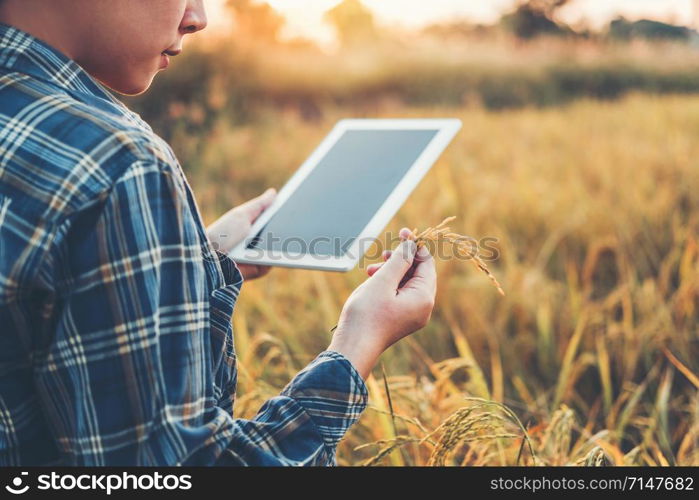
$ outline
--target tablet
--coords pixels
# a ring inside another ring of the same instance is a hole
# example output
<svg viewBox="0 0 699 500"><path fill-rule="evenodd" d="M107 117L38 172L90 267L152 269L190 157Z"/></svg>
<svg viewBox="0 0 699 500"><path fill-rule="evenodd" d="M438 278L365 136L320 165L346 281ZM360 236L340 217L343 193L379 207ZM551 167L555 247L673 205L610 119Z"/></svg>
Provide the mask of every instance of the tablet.
<svg viewBox="0 0 699 500"><path fill-rule="evenodd" d="M348 271L353 269L437 159L461 127L461 121L456 119L348 119L339 121L319 146L278 192L274 202L255 222L248 237L231 250L230 257L240 263L334 271Z"/></svg>

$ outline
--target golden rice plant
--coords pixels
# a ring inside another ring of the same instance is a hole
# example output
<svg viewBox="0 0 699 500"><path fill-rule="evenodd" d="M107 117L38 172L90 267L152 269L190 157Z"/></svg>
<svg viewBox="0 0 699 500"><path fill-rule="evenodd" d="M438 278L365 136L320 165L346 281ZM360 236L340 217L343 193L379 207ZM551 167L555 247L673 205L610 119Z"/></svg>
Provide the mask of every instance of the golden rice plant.
<svg viewBox="0 0 699 500"><path fill-rule="evenodd" d="M605 452L603 448L597 446L592 449L584 459L575 465L581 465L595 467L599 467L613 465L613 463Z"/></svg>
<svg viewBox="0 0 699 500"><path fill-rule="evenodd" d="M413 229L410 238L414 240L418 249L431 241L438 242L441 237L454 245L455 250L458 255L471 259L476 267L487 275L501 295L505 295L504 291L495 277L491 272L485 263L480 257L477 250L473 253L472 245L467 242L473 241L473 238L450 231L450 227L446 225L457 217L455 215L444 219L441 223L434 227L430 227L419 233L417 228Z"/></svg>
<svg viewBox="0 0 699 500"><path fill-rule="evenodd" d="M471 134L461 134L431 175L418 187L395 222L440 221L447 215L459 215L458 224L449 221L426 232L415 230L413 236L433 248L429 235L448 226L497 231L502 264L492 271L507 289L507 297L485 296L472 284L473 270L454 259L439 266L440 299L427 329L392 348L381 358L390 374L382 385L379 370L368 378L369 407L338 445L339 465L425 465L442 461L447 465L699 465L699 360L697 338L699 287L699 145L693 136L699 114L699 96L631 97L612 103L581 101L564 108L497 113L476 109L386 109L379 116L400 112L406 117L455 115L471 123ZM328 343L325 325L333 324L345 298L366 278L361 270L340 274L279 269L264 279L246 282L233 316L239 375L235 416L249 419ZM190 172L210 221L232 201L245 200L290 174L345 110L327 110L323 122L304 122L290 113L258 125L224 128L208 140L204 164ZM505 404L524 422L533 453L517 424L483 416L487 412L506 417L493 407L464 414L471 405L463 396L475 396ZM594 153L580 155L581 143ZM465 241L471 256L475 241ZM507 432L517 438L494 437ZM228 168L253 164L259 168Z"/></svg>
<svg viewBox="0 0 699 500"><path fill-rule="evenodd" d="M418 420L396 414L391 411L391 416L412 424L419 436L404 434L388 439L381 439L355 447L355 451L375 446L379 447L378 452L362 464L366 466L377 465L394 451L407 445L414 444L430 448L427 466L445 466L449 460L464 464L471 460L474 453L482 455L481 459L488 460L487 455L502 455L503 442L510 440L521 440L513 446L506 446L516 453L511 455L512 465L526 462L525 455L530 455L532 464L541 464L534 450L534 446L524 426L515 413L505 405L497 402L475 397L466 397L467 405L456 410L430 432Z"/></svg>

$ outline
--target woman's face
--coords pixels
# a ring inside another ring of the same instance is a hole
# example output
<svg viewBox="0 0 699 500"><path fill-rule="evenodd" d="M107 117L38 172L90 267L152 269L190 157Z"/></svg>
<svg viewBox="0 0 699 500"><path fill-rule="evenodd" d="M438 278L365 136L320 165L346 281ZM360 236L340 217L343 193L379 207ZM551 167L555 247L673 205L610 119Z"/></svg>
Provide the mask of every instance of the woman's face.
<svg viewBox="0 0 699 500"><path fill-rule="evenodd" d="M135 95L147 90L156 74L167 67L170 58L181 51L183 36L204 29L207 23L203 0L69 0L61 3L71 8L70 16L76 27L76 35L73 39L71 56L93 76L112 89L122 94Z"/></svg>

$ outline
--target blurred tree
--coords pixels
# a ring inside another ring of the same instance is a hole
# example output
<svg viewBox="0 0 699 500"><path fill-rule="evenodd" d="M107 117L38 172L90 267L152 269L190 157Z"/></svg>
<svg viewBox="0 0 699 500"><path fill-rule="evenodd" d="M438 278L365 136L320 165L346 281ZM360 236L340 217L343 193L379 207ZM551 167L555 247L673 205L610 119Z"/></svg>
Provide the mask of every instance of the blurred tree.
<svg viewBox="0 0 699 500"><path fill-rule="evenodd" d="M377 32L372 12L359 0L343 0L341 3L325 13L325 19L333 25L340 41L343 46L354 46L374 42L377 38Z"/></svg>
<svg viewBox="0 0 699 500"><path fill-rule="evenodd" d="M573 34L571 29L555 20L556 11L571 1L569 0L521 0L513 11L502 16L500 22L504 29L512 33L519 38L526 39L530 39L542 34L556 35Z"/></svg>
<svg viewBox="0 0 699 500"><path fill-rule="evenodd" d="M279 34L285 23L285 18L272 8L269 4L255 0L227 0L227 5L233 12L235 19L235 30L241 37L245 41L253 43L277 43Z"/></svg>
<svg viewBox="0 0 699 500"><path fill-rule="evenodd" d="M611 38L621 40L628 40L634 38L659 39L686 41L690 39L693 31L686 27L673 25L657 21L644 19L633 22L630 22L621 16L610 23L608 33Z"/></svg>

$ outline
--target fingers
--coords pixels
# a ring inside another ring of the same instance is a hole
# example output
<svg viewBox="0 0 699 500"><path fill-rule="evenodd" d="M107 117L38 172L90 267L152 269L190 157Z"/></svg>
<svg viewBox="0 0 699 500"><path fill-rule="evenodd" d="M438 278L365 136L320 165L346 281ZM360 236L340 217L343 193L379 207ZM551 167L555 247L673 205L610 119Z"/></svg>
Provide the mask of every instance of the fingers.
<svg viewBox="0 0 699 500"><path fill-rule="evenodd" d="M373 276L383 265L383 263L376 263L369 265L367 268L367 273L369 276ZM384 250L382 253L382 258L385 262L391 256L392 252L391 250Z"/></svg>
<svg viewBox="0 0 699 500"><path fill-rule="evenodd" d="M376 278L380 276L392 285L397 288L401 280L405 274L410 268L413 262L416 249L415 241L410 240L403 240L395 250L381 267L375 274Z"/></svg>
<svg viewBox="0 0 699 500"><path fill-rule="evenodd" d="M269 272L270 272L271 268L270 266L257 266L258 273L257 273L256 277L258 278L266 276Z"/></svg>
<svg viewBox="0 0 699 500"><path fill-rule="evenodd" d="M240 205L240 208L244 210L250 223L254 222L261 213L271 205L276 197L277 193L275 188L268 188L263 194Z"/></svg>
<svg viewBox="0 0 699 500"><path fill-rule="evenodd" d="M412 276L408 279L400 290L421 289L425 290L434 296L436 294L437 278L434 259L426 248L422 247L416 256L413 268Z"/></svg>
<svg viewBox="0 0 699 500"><path fill-rule="evenodd" d="M271 269L271 266L266 266L246 264L236 264L240 271L245 281L249 281L263 277L269 273Z"/></svg>
<svg viewBox="0 0 699 500"><path fill-rule="evenodd" d="M403 227L399 232L399 237L401 241L404 241L412 236L412 232L408 227ZM381 263L376 263L368 266L367 269L367 274L371 277L385 264ZM393 253L393 251L389 249L382 251L382 259L387 262ZM406 281L410 276L404 275L402 279ZM415 260L419 259L419 255L415 255ZM401 281L398 285L402 285Z"/></svg>
<svg viewBox="0 0 699 500"><path fill-rule="evenodd" d="M405 227L399 231L399 238L402 240L408 239L412 234L412 232L409 228Z"/></svg>

